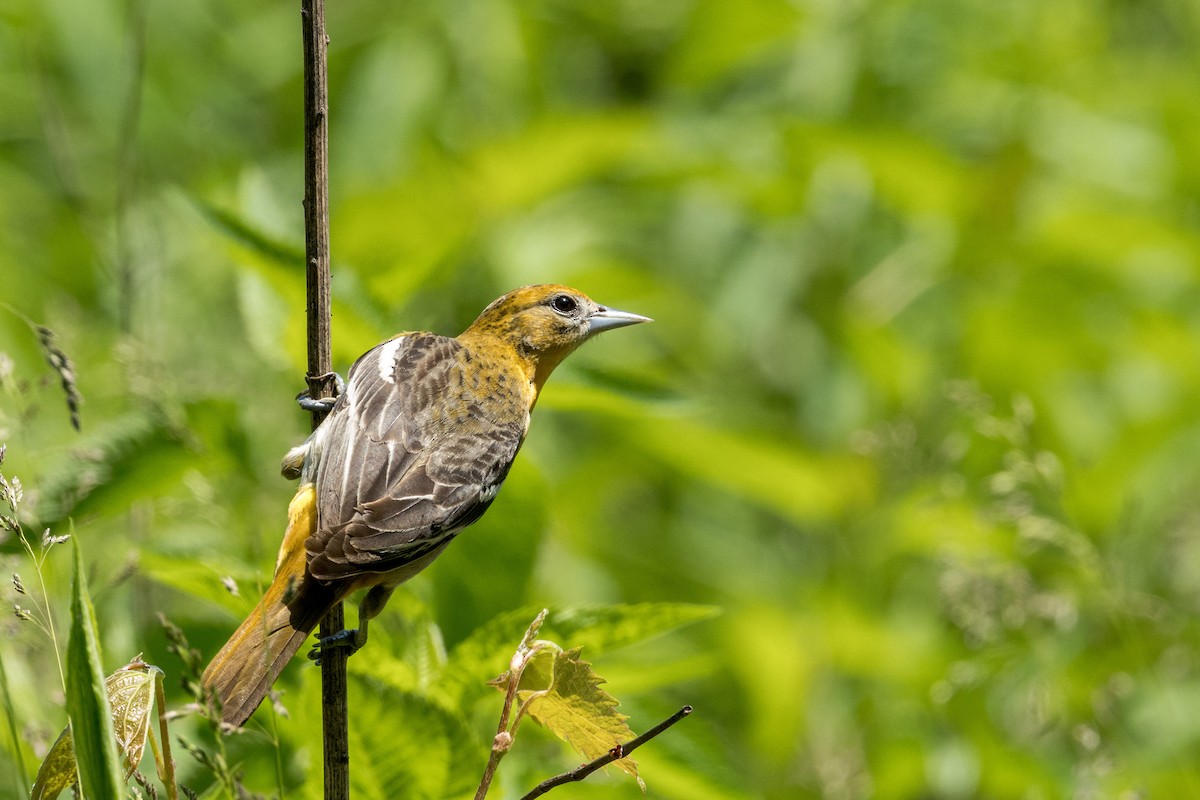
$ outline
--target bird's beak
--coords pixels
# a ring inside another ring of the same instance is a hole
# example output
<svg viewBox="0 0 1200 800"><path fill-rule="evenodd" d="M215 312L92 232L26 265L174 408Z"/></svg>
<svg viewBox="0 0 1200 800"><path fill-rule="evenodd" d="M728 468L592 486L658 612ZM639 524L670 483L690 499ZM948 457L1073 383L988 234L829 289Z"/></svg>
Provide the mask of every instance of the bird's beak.
<svg viewBox="0 0 1200 800"><path fill-rule="evenodd" d="M600 332L621 327L652 321L652 319L644 316L628 312L621 311L600 306L598 310L588 318L588 336L593 335Z"/></svg>

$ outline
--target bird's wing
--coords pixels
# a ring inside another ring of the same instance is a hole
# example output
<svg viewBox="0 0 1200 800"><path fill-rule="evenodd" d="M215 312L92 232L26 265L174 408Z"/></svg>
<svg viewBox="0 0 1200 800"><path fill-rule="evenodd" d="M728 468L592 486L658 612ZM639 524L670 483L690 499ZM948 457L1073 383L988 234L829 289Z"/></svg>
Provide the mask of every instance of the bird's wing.
<svg viewBox="0 0 1200 800"><path fill-rule="evenodd" d="M513 418L498 420L489 411L495 400L471 394L463 374L471 365L458 341L426 332L399 336L367 352L351 369L346 390L323 426L317 475L319 520L316 532L306 541L310 573L321 581L395 570L439 549L462 528L479 518L493 499L522 441L528 422L527 409Z"/></svg>

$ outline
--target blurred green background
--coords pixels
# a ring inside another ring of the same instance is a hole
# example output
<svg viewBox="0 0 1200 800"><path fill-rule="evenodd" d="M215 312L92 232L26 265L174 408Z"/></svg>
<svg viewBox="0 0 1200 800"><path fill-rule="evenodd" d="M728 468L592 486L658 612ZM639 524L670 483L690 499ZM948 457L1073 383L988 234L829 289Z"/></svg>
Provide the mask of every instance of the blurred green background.
<svg viewBox="0 0 1200 800"><path fill-rule="evenodd" d="M374 342L402 328L458 333L490 299L519 284L562 281L657 322L606 336L573 357L548 384L519 463L489 515L393 600L357 670L389 657L415 671L504 611L655 602L714 605L721 614L638 645L589 654L639 731L690 702L697 714L638 753L651 798L1115 798L1200 796L1200 458L1200 133L1200 6L1184 0L925 0L460 0L371 3L343 0L329 6L335 359L340 370ZM0 7L0 440L9 445L2 471L25 482L25 530L75 534L90 566L108 671L140 652L165 670L173 703L186 702L157 617L161 610L210 656L268 578L292 487L278 476L278 458L306 434L307 418L292 405L304 368L300 33L296 3L16 0ZM282 682L292 719L228 744L255 792L317 797L321 762L314 743L315 671L293 664ZM52 646L35 625L6 616L0 642L27 771L66 723ZM355 780L375 780L394 750L422 760L433 736L417 706L359 694ZM465 713L454 780L390 784L412 797L467 796L483 765L500 695ZM543 733L523 729L493 797L513 797L578 759ZM78 371L83 432L70 429L61 390L23 316L51 328ZM70 550L57 547L44 564L50 607L65 627ZM617 772L554 793L561 798L639 797L637 785ZM30 559L11 535L1 543L3 568L34 584ZM177 749L184 781L202 791L213 779ZM0 735L0 774L17 775L11 735ZM209 746L194 716L175 723L184 738ZM220 586L225 574L239 580L240 599ZM2 779L0 796L20 796L15 779Z"/></svg>

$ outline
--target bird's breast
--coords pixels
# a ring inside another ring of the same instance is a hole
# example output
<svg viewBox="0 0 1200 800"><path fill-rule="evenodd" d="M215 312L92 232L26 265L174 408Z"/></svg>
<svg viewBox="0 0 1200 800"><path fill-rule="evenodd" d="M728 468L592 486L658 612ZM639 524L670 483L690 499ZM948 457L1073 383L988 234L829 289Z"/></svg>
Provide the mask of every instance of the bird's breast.
<svg viewBox="0 0 1200 800"><path fill-rule="evenodd" d="M473 421L498 425L509 425L515 422L527 422L535 394L530 380L519 359L500 348L472 347L465 346L456 353L455 367L448 371L444 407L452 423L469 424Z"/></svg>

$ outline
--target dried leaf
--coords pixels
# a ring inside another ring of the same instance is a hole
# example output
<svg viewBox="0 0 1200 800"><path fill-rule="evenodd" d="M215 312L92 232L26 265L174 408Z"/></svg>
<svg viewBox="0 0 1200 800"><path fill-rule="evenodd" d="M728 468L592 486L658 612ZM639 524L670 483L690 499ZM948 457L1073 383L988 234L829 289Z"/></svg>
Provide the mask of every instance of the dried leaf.
<svg viewBox="0 0 1200 800"><path fill-rule="evenodd" d="M105 684L111 708L113 723L118 744L126 763L127 777L141 761L149 731L154 700L155 677L162 674L159 669L143 662L138 658L128 665L107 678Z"/></svg>
<svg viewBox="0 0 1200 800"><path fill-rule="evenodd" d="M126 779L135 770L142 757L149 733L154 697L155 681L162 672L158 668L141 661L140 656L105 679L105 688L109 701L116 740L126 768ZM75 784L77 776L73 741L69 727L64 730L47 755L39 769L30 800L53 800L65 789Z"/></svg>

